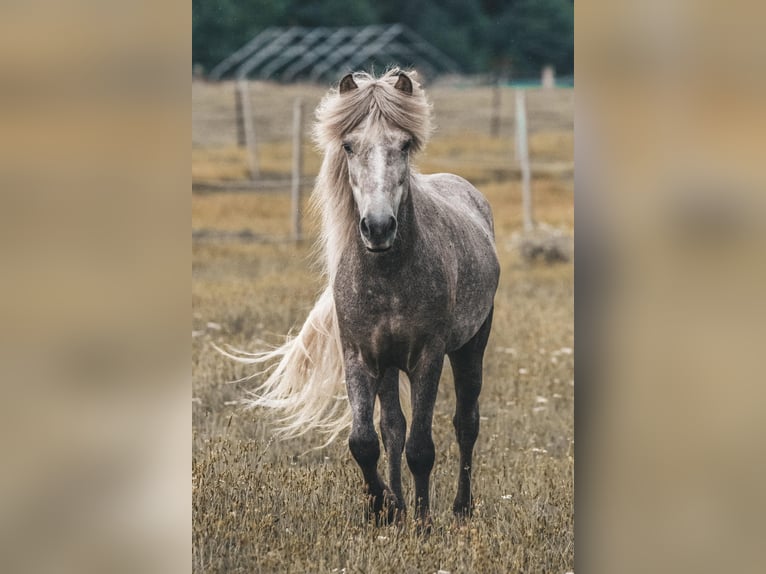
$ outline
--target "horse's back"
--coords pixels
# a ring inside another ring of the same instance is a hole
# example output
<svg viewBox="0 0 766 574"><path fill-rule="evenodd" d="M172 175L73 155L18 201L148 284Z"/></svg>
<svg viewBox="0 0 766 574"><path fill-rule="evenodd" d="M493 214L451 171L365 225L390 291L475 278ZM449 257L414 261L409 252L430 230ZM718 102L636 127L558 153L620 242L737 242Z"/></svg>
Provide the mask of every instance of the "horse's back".
<svg viewBox="0 0 766 574"><path fill-rule="evenodd" d="M483 228L494 239L494 226L491 208L485 196L467 180L457 175L448 173L439 173L422 177L434 198L443 200L447 209L457 212L459 216L478 215Z"/></svg>
<svg viewBox="0 0 766 574"><path fill-rule="evenodd" d="M427 222L429 242L439 245L435 249L446 271L448 290L451 294L453 322L448 344L448 350L453 350L465 344L478 330L484 322L492 307L500 272L494 240L492 213L488 201L474 186L461 177L451 174L436 174L422 177L422 209L418 213L419 218L423 217Z"/></svg>

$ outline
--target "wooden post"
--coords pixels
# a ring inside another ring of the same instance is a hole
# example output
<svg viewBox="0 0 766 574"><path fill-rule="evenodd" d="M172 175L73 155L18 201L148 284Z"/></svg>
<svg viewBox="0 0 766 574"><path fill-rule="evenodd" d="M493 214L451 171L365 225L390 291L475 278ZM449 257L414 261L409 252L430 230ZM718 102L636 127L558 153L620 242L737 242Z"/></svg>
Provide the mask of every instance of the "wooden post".
<svg viewBox="0 0 766 574"><path fill-rule="evenodd" d="M490 135L494 138L498 137L500 129L500 119L501 97L501 87L500 82L498 79L493 87L492 108L492 113L490 127Z"/></svg>
<svg viewBox="0 0 766 574"><path fill-rule="evenodd" d="M528 147L527 136L527 123L525 99L525 93L523 89L517 88L515 92L516 114L516 142L517 146L516 153L517 158L520 164L522 179L522 194L523 222L525 231L531 231L534 227L534 223L531 192L531 178Z"/></svg>
<svg viewBox="0 0 766 574"><path fill-rule="evenodd" d="M237 80L237 90L239 101L241 102L242 120L245 144L247 148L248 156L248 163L251 181L260 177L257 157L254 123L253 124L252 106L249 91L249 85L246 79Z"/></svg>
<svg viewBox="0 0 766 574"><path fill-rule="evenodd" d="M553 66L548 65L543 68L541 76L541 81L542 87L546 89L550 89L555 88L555 72Z"/></svg>
<svg viewBox="0 0 766 574"><path fill-rule="evenodd" d="M296 98L294 102L293 111L293 140L292 185L291 193L292 201L293 229L293 236L295 241L302 240L301 219L301 179L303 168L302 138L303 118L303 103L301 98Z"/></svg>
<svg viewBox="0 0 766 574"><path fill-rule="evenodd" d="M242 103L242 95L238 85L235 85L234 93L235 99L235 117L237 141L237 146L241 148L246 147L245 130L245 124L243 116Z"/></svg>

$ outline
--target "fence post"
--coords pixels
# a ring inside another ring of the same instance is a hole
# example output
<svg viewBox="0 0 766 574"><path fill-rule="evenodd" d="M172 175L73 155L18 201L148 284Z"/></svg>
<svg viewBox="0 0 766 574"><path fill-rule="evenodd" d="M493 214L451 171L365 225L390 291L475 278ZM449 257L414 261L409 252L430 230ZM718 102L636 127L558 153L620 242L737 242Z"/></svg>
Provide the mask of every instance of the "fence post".
<svg viewBox="0 0 766 574"><path fill-rule="evenodd" d="M492 108L492 113L490 125L490 135L494 138L498 137L500 129L501 88L500 80L498 79L493 87Z"/></svg>
<svg viewBox="0 0 766 574"><path fill-rule="evenodd" d="M296 98L294 102L293 111L293 139L292 184L291 194L292 200L293 228L293 236L295 241L302 240L301 217L301 179L303 168L302 138L303 118L303 103L301 98Z"/></svg>
<svg viewBox="0 0 766 574"><path fill-rule="evenodd" d="M520 164L522 179L522 193L523 223L525 231L531 231L534 227L531 191L531 178L527 137L527 123L525 97L525 93L523 89L518 88L515 90L516 118L516 156Z"/></svg>
<svg viewBox="0 0 766 574"><path fill-rule="evenodd" d="M247 79L242 79L237 81L237 91L238 97L237 101L240 102L245 145L247 149L247 154L250 177L253 180L258 178L260 174L258 165L257 156L254 125L253 120L251 99L249 93L249 85Z"/></svg>
<svg viewBox="0 0 766 574"><path fill-rule="evenodd" d="M242 103L242 94L237 84L234 87L235 113L235 118L237 141L237 146L241 148L246 147L245 130L245 124L243 116Z"/></svg>
<svg viewBox="0 0 766 574"><path fill-rule="evenodd" d="M550 89L555 88L555 71L552 65L547 65L542 69L541 80L542 87L546 89Z"/></svg>

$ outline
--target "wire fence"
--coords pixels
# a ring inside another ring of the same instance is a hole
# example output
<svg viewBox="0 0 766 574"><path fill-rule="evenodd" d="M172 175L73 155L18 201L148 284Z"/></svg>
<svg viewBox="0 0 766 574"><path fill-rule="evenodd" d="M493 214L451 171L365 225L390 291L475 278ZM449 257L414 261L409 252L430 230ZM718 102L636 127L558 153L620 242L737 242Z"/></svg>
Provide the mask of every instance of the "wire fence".
<svg viewBox="0 0 766 574"><path fill-rule="evenodd" d="M433 103L437 130L434 138L480 134L513 139L515 114L514 91L521 88L508 85L493 86L457 85L427 87L429 97ZM292 103L297 98L302 98L310 120L313 112L329 86L306 84L277 85L267 82L248 82L248 91L258 143L289 141L291 136ZM233 146L238 145L237 82L210 83L195 81L192 85L192 143L194 147L209 148ZM528 129L530 134L553 131L571 131L573 127L573 90L569 88L546 89L538 87L525 88L527 93ZM307 121L304 135L309 136L312 121Z"/></svg>
<svg viewBox="0 0 766 574"><path fill-rule="evenodd" d="M280 85L263 81L210 83L192 82L192 156L193 192L271 192L291 194L292 211L290 217L293 238L300 238L302 233L299 214L302 196L313 183L321 158L313 147L311 136L314 110L327 90L326 86L300 84ZM430 171L448 171L464 175L476 183L491 180L517 180L523 183L525 197L529 196L530 177L571 178L573 173L572 141L573 131L573 90L566 88L523 88L500 84L478 86L466 83L426 87L433 106L436 128L434 136L424 155Z"/></svg>

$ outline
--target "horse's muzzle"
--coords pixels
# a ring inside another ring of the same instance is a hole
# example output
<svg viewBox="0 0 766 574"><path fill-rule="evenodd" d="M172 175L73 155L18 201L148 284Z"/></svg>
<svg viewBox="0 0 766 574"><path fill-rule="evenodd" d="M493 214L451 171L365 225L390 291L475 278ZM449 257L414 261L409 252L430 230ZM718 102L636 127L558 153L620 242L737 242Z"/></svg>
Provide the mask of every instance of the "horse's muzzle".
<svg viewBox="0 0 766 574"><path fill-rule="evenodd" d="M397 222L395 217L391 216L378 217L372 216L362 217L360 224L360 230L362 238L366 248L370 251L375 252L385 251L391 248L395 239L397 228Z"/></svg>

